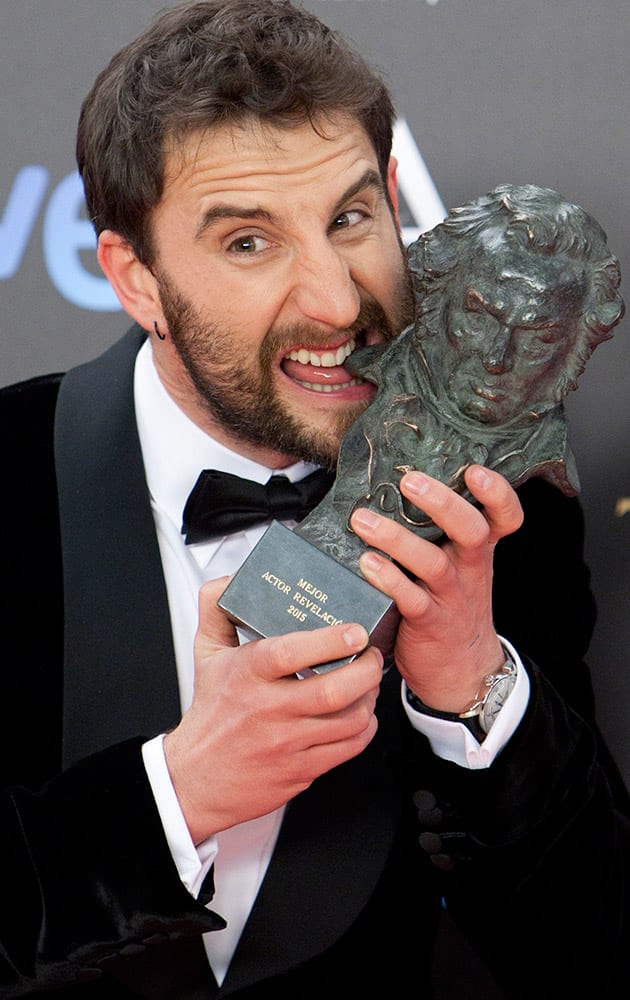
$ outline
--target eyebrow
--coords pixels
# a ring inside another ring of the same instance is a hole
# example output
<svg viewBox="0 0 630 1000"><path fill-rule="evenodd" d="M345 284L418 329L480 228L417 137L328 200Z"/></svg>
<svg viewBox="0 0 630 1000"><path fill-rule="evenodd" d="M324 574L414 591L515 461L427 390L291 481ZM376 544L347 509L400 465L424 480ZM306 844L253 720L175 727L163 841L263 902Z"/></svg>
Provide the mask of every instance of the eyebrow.
<svg viewBox="0 0 630 1000"><path fill-rule="evenodd" d="M515 323L510 325L517 326L523 329L535 331L552 327L561 326L561 321L555 320L553 314L550 310L545 311L545 301L538 303L533 303L534 313L534 317L530 322L524 323ZM464 296L473 295L487 313L496 319L501 323L501 319L493 302L484 296L485 295L472 283L467 286Z"/></svg>
<svg viewBox="0 0 630 1000"><path fill-rule="evenodd" d="M247 207L226 203L220 203L208 209L204 214L196 231L196 238L198 239L217 222L226 219L255 219L265 221L272 225L276 225L276 218L272 213L260 207Z"/></svg>
<svg viewBox="0 0 630 1000"><path fill-rule="evenodd" d="M278 225L278 219L274 214L259 206L248 207L230 203L220 203L209 208L203 215L195 234L197 239L201 238L208 229L218 222L224 219L254 219L263 221L273 225ZM343 207L350 200L363 190L372 189L382 196L384 195L384 186L379 173L370 167L362 174L360 178L349 187L337 201L332 212L333 218Z"/></svg>
<svg viewBox="0 0 630 1000"><path fill-rule="evenodd" d="M346 203L362 191L372 189L382 196L386 195L382 179L377 171L369 167L359 179L348 188L337 202L332 213L333 217L341 210Z"/></svg>

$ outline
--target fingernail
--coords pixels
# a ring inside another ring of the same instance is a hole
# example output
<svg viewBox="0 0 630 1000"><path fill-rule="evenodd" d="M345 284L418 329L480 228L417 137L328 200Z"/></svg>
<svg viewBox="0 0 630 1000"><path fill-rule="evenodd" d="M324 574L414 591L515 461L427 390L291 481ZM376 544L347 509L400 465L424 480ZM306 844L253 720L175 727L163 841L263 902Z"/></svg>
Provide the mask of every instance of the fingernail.
<svg viewBox="0 0 630 1000"><path fill-rule="evenodd" d="M355 510L352 516L352 521L358 525L369 529L373 529L377 527L379 520L379 516L367 509L360 507Z"/></svg>
<svg viewBox="0 0 630 1000"><path fill-rule="evenodd" d="M350 648L355 649L360 648L366 645L368 640L368 634L364 627L360 625L351 625L344 631L343 636L345 642Z"/></svg>
<svg viewBox="0 0 630 1000"><path fill-rule="evenodd" d="M380 570L382 565L382 558L372 551L369 550L361 554L360 561L360 566L366 569L376 572Z"/></svg>
<svg viewBox="0 0 630 1000"><path fill-rule="evenodd" d="M430 479L422 473L415 471L408 473L405 477L405 485L406 491L411 493L417 496L421 496L427 493L430 487Z"/></svg>
<svg viewBox="0 0 630 1000"><path fill-rule="evenodd" d="M480 466L472 466L468 472L468 476L472 479L472 483L478 488L485 489L490 483L490 477L485 469Z"/></svg>

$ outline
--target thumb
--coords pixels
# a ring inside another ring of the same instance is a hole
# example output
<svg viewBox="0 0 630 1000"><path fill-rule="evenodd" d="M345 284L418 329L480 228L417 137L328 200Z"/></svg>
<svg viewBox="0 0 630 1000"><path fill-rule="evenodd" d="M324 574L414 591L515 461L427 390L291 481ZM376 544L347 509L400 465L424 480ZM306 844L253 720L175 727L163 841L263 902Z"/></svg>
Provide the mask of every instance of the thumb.
<svg viewBox="0 0 630 1000"><path fill-rule="evenodd" d="M224 576L204 584L199 593L199 618L197 631L195 639L195 651L196 657L205 657L223 648L239 646L239 642L235 627L230 621L224 611L217 606L217 601L225 589L230 580L230 576Z"/></svg>

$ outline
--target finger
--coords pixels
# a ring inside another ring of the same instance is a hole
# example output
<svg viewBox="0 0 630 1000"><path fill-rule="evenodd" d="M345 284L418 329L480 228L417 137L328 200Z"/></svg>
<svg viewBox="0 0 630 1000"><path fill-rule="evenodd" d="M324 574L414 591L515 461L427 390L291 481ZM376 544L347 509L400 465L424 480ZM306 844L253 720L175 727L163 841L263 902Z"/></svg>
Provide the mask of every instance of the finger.
<svg viewBox="0 0 630 1000"><path fill-rule="evenodd" d="M444 483L420 472L412 471L401 478L400 488L404 496L427 514L453 543L473 547L487 543L489 537L488 522L481 511L460 494Z"/></svg>
<svg viewBox="0 0 630 1000"><path fill-rule="evenodd" d="M361 734L370 726L378 694L378 685L356 698L355 691L348 692L351 700L334 711L326 711L330 707L348 700L337 696L329 702L312 703L320 711L303 711L296 713L300 718L298 724L294 718L285 734L287 752L292 753L302 749L350 739ZM302 696L307 693L307 705L316 694L314 688L320 690L327 686L320 677L308 680L311 691L306 693L303 685L295 681L298 692Z"/></svg>
<svg viewBox="0 0 630 1000"><path fill-rule="evenodd" d="M430 603L430 592L439 588L452 570L452 563L443 548L414 534L394 521L365 508L358 508L352 515L351 524L353 529L370 548L360 555L359 565L362 573L368 582L393 600L401 614L414 617L424 614ZM401 570L401 565L412 575L413 580Z"/></svg>
<svg viewBox="0 0 630 1000"><path fill-rule="evenodd" d="M485 517L490 527L490 540L495 542L518 529L523 523L524 516L520 501L515 491L505 478L496 472L481 466L473 465L466 470L465 477L466 484L471 493L482 506Z"/></svg>
<svg viewBox="0 0 630 1000"><path fill-rule="evenodd" d="M365 727L355 733L340 740L334 740L318 743L306 749L295 755L297 766L297 774L303 777L307 772L311 780L329 771L348 760L360 754L372 740L378 728L378 722L375 714L371 713Z"/></svg>
<svg viewBox="0 0 630 1000"><path fill-rule="evenodd" d="M366 629L362 625L354 623L345 623L306 631L293 632L250 642L243 650L243 663L260 678L270 680L291 677L297 672L337 660L356 656L367 647L369 639Z"/></svg>
<svg viewBox="0 0 630 1000"><path fill-rule="evenodd" d="M427 542L435 551L436 559L432 564L437 568L432 570L429 559L424 561L424 568L417 559L414 569L416 580L412 581L397 565L385 556L372 549L365 552L360 556L359 565L362 573L368 582L392 599L403 617L414 618L422 616L428 609L431 603L433 589L438 589L438 582L449 569L448 562L441 549L431 543ZM431 585L424 581L429 580L433 581ZM444 568L438 567L439 562Z"/></svg>
<svg viewBox="0 0 630 1000"><path fill-rule="evenodd" d="M203 656L208 655L215 650L239 645L235 627L230 621L224 611L218 607L217 602L230 580L229 575L206 583L201 588L199 594L198 616L199 616L195 647L197 653Z"/></svg>
<svg viewBox="0 0 630 1000"><path fill-rule="evenodd" d="M382 652L371 646L352 662L322 675L312 675L300 684L298 693L301 697L301 713L320 718L324 717L329 721L343 720L357 711L358 706L369 704L373 709L382 676L383 660Z"/></svg>

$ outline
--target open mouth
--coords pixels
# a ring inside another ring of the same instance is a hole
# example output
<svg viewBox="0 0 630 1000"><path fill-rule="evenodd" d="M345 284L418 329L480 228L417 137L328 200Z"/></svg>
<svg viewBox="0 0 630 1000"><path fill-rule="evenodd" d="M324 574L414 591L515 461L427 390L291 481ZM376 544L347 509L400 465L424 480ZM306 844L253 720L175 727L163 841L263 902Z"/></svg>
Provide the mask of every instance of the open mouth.
<svg viewBox="0 0 630 1000"><path fill-rule="evenodd" d="M323 393L332 393L363 385L365 380L349 375L344 368L345 363L358 346L363 346L365 335L361 333L347 340L339 346L312 350L305 347L291 351L284 357L281 367L287 376L304 388Z"/></svg>

